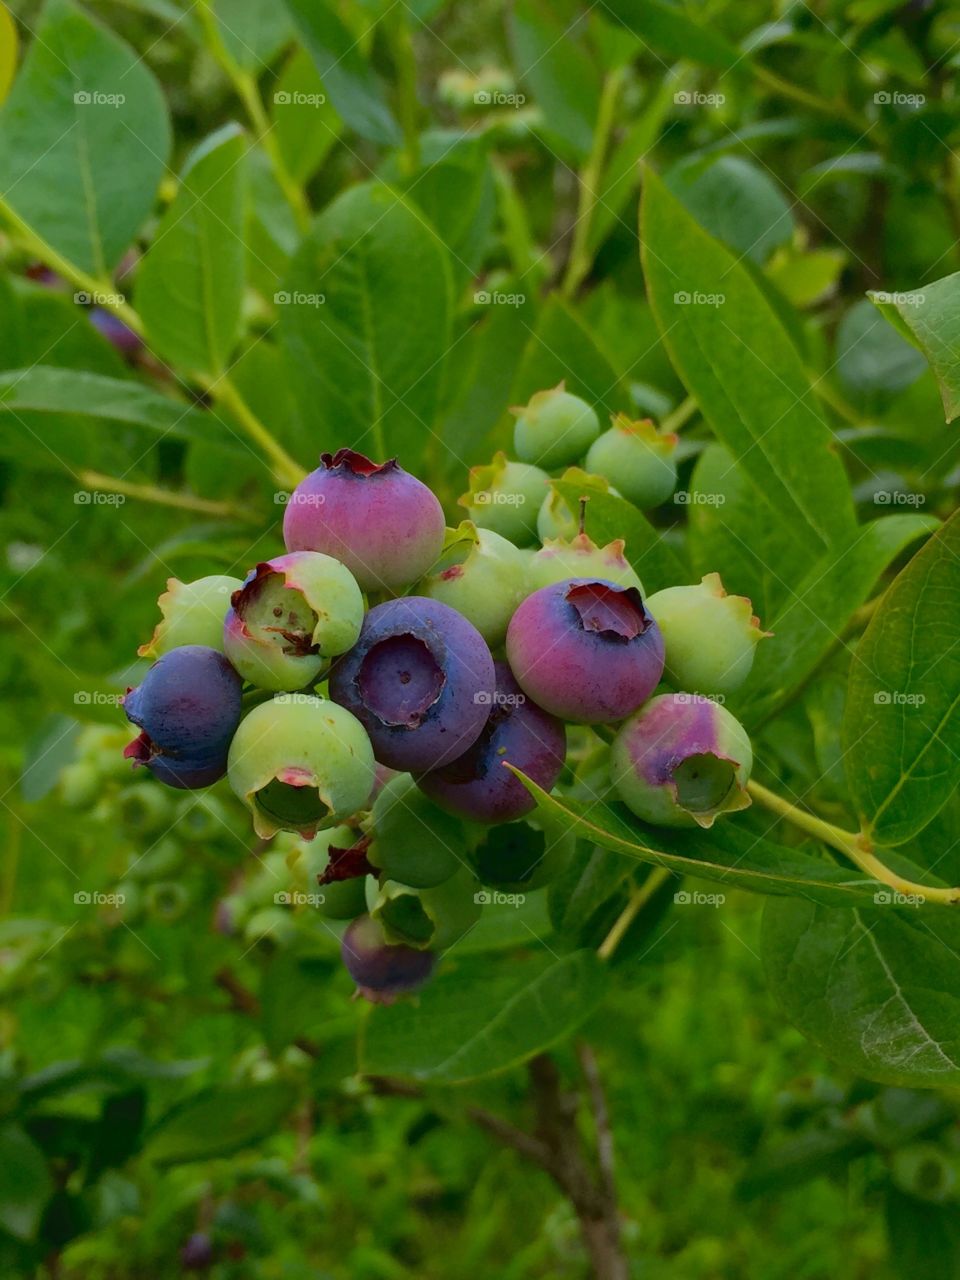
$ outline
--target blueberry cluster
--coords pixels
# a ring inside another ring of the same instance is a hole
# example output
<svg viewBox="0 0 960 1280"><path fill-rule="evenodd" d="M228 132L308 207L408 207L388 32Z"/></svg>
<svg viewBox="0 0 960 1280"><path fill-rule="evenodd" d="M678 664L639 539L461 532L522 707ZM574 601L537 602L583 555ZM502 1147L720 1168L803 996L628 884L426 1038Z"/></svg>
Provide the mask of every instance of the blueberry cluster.
<svg viewBox="0 0 960 1280"><path fill-rule="evenodd" d="M361 994L380 1001L417 989L430 976L438 954L469 932L493 890L518 892L545 884L573 854L573 835L544 831L519 772L548 792L564 780L569 733L589 737L594 726L614 726L608 789L647 823L709 826L720 813L744 807L752 759L749 738L721 701L747 677L761 632L747 600L726 595L717 574L647 596L619 541L597 547L552 486L550 474L585 459L585 488L611 487L642 508L665 502L676 483L676 436L618 417L603 435L594 409L562 386L536 394L516 415L514 461L502 454L471 473L470 491L460 500L473 518L449 530L436 495L392 460L379 464L348 448L326 455L289 498L283 528L286 553L257 564L242 581L216 575L187 585L172 579L160 601L162 620L140 654L156 659L139 686L126 694L125 713L140 732L123 753L172 788L200 789L223 777L250 812L258 837L297 840L296 863L322 891L309 897L330 920L346 921L342 957Z"/></svg>

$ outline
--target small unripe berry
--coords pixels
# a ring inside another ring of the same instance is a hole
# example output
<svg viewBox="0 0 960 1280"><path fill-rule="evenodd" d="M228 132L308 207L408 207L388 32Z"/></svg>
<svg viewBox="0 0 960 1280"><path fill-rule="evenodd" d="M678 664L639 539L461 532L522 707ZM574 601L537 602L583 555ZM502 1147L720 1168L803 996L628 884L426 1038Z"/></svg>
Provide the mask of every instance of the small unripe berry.
<svg viewBox="0 0 960 1280"><path fill-rule="evenodd" d="M577 467L570 467L562 477L563 481L578 484L582 495L580 504L572 506L553 484L547 493L537 514L537 533L542 544L557 539L570 541L583 531L583 516L582 505L593 493L619 495L617 490L611 486L605 477L588 473Z"/></svg>
<svg viewBox="0 0 960 1280"><path fill-rule="evenodd" d="M613 418L613 425L592 444L586 458L586 469L604 476L617 487L623 496L642 509L653 508L667 501L673 495L677 478L676 453L679 437L674 433L658 431L651 419L632 421L623 413Z"/></svg>
<svg viewBox="0 0 960 1280"><path fill-rule="evenodd" d="M516 821L490 827L479 845L472 851L471 858L479 879L485 885L504 892L523 893L541 888L557 875L573 854L575 841L572 831L548 833L528 822Z"/></svg>
<svg viewBox="0 0 960 1280"><path fill-rule="evenodd" d="M483 901L479 883L471 867L465 862L454 875L438 885L427 888L417 888L384 878L378 886L373 880L368 883L368 902L372 916L381 926L388 942L434 951L441 951L457 943L473 926L481 914Z"/></svg>
<svg viewBox="0 0 960 1280"><path fill-rule="evenodd" d="M472 522L466 521L448 535L448 544L431 574L419 584L418 592L454 608L472 623L491 647L502 644L512 613L526 592L527 563L522 551L507 539L489 529L478 529Z"/></svg>
<svg viewBox="0 0 960 1280"><path fill-rule="evenodd" d="M200 645L223 650L223 621L229 607L232 594L242 585L239 579L224 575L210 575L185 584L174 577L167 579L167 590L157 599L162 615L149 642L138 647L138 656L157 658L175 648L187 645Z"/></svg>
<svg viewBox="0 0 960 1280"><path fill-rule="evenodd" d="M636 572L624 557L624 540L616 540L600 548L583 532L570 540L548 539L542 548L534 554L528 566L527 583L529 592L571 578L595 578L613 582L622 586L635 588L645 596L643 585Z"/></svg>
<svg viewBox="0 0 960 1280"><path fill-rule="evenodd" d="M234 737L229 756L229 779L232 789L253 813L254 830L265 839L282 830L296 831L310 839L321 828L338 824L366 805L374 784L374 760L371 745L362 725L348 711L330 701L301 694L280 695L254 708L242 721Z"/></svg>
<svg viewBox="0 0 960 1280"><path fill-rule="evenodd" d="M364 611L363 598L356 580L344 565L326 554L296 551L258 564L233 594L223 627L224 651L240 674L254 685L275 692L301 689L318 677L327 659L349 650L359 637Z"/></svg>
<svg viewBox="0 0 960 1280"><path fill-rule="evenodd" d="M520 605L510 623L506 645L507 658L519 686L535 702L560 719L583 723L613 722L632 713L649 697L663 675L663 641L655 621L645 609L639 591L606 581L583 578L563 581L535 592Z"/></svg>
<svg viewBox="0 0 960 1280"><path fill-rule="evenodd" d="M352 920L366 910L365 876L359 875L343 879L330 878L331 865L335 875L338 862L351 851L357 839L357 833L350 827L339 825L319 833L310 841L297 840L287 860L290 870L297 874L300 891L322 900L317 903L318 914L328 919Z"/></svg>
<svg viewBox="0 0 960 1280"><path fill-rule="evenodd" d="M357 986L360 995L372 1003L390 1003L401 995L412 993L424 985L435 967L437 956L430 952L388 942L380 925L368 915L361 915L349 925L343 935L341 953L344 964Z"/></svg>
<svg viewBox="0 0 960 1280"><path fill-rule="evenodd" d="M284 516L284 537L288 551L317 551L329 555L346 564L364 591L401 588L419 579L431 568L443 545L445 523L440 503L427 486L401 468L395 459L379 464L352 450L342 448L336 455L322 454L320 467L305 478L290 497Z"/></svg>
<svg viewBox="0 0 960 1280"><path fill-rule="evenodd" d="M517 418L514 429L514 448L520 460L551 470L581 459L599 434L599 422L596 412L587 402L565 390L565 383L561 382L557 387L535 393L526 406L510 410Z"/></svg>
<svg viewBox="0 0 960 1280"><path fill-rule="evenodd" d="M462 754L478 736L489 713L494 687L494 665L488 646L474 626L449 606L425 597L411 596L381 603L367 613L357 645L334 664L329 681L330 697L356 715L368 732L379 762L399 770L423 770L437 767Z"/></svg>
<svg viewBox="0 0 960 1280"><path fill-rule="evenodd" d="M370 828L372 839L368 852L370 863L386 877L415 887L424 888L439 884L453 875L464 862L465 833L461 822L438 807L420 790L409 774L398 774L381 790L371 811Z"/></svg>
<svg viewBox="0 0 960 1280"><path fill-rule="evenodd" d="M709 828L719 814L747 808L751 802L745 788L752 769L752 749L748 735L737 719L722 706L700 695L679 693L656 696L623 725L611 749L611 780L621 800L638 817L654 825Z"/></svg>
<svg viewBox="0 0 960 1280"><path fill-rule="evenodd" d="M703 577L700 584L666 588L649 597L646 602L664 637L666 678L676 687L708 695L726 695L740 687L749 675L757 643L770 634L761 630L748 597L727 595L718 574L712 573Z"/></svg>
<svg viewBox="0 0 960 1280"><path fill-rule="evenodd" d="M457 500L469 512L470 518L478 527L492 530L520 547L529 546L537 540L537 514L549 490L549 476L540 468L521 462L510 461L503 452L498 452L491 463L471 468L469 475L469 491Z"/></svg>

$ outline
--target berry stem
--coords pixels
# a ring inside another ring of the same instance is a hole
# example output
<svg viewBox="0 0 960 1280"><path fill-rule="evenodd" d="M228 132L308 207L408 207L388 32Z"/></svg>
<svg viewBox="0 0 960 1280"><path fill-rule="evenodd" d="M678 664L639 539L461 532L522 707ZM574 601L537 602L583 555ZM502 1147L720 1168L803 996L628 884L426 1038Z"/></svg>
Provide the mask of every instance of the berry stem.
<svg viewBox="0 0 960 1280"><path fill-rule="evenodd" d="M224 373L212 379L202 380L205 390L216 402L231 414L248 436L271 462L277 481L295 488L307 473L287 452L255 414L228 375Z"/></svg>
<svg viewBox="0 0 960 1280"><path fill-rule="evenodd" d="M563 297L571 298L591 269L593 257L589 243L595 209L599 201L603 168L613 127L616 122L616 107L626 73L626 67L622 65L610 70L603 81L591 151L579 176L579 201L570 254L561 289Z"/></svg>
<svg viewBox="0 0 960 1280"><path fill-rule="evenodd" d="M597 955L603 960L609 960L620 944L631 926L639 914L660 888L674 873L662 867L657 867L652 870L641 884L634 889L629 900L598 949Z"/></svg>
<svg viewBox="0 0 960 1280"><path fill-rule="evenodd" d="M92 470L82 469L77 473L77 480L89 489L122 494L138 500L175 507L213 516L250 522L251 513L229 503L205 499L189 494L180 494L154 485L138 484Z"/></svg>
<svg viewBox="0 0 960 1280"><path fill-rule="evenodd" d="M672 412L664 417L660 425L662 433L675 433L694 415L698 408L697 402L693 396L687 396Z"/></svg>
<svg viewBox="0 0 960 1280"><path fill-rule="evenodd" d="M404 139L404 146L400 163L408 177L420 167L420 145L417 119L419 108L417 92L417 63L406 8L402 4L388 21L391 48L397 76L398 108Z"/></svg>
<svg viewBox="0 0 960 1280"><path fill-rule="evenodd" d="M916 896L927 901L948 905L960 905L960 887L939 887L922 884L903 878L889 868L873 853L870 841L864 833L849 832L794 805L755 781L749 781L746 787L753 799L806 833L822 841L845 856L866 874L885 884L899 893Z"/></svg>

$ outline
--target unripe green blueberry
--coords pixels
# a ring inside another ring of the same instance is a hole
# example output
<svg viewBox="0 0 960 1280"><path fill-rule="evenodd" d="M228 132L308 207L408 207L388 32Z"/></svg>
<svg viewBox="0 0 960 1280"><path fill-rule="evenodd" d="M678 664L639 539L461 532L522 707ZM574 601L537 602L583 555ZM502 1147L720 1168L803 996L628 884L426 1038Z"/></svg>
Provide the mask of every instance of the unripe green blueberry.
<svg viewBox="0 0 960 1280"><path fill-rule="evenodd" d="M894 1152L891 1164L891 1173L894 1184L908 1194L930 1203L941 1204L955 1197L958 1183L956 1162L942 1149L930 1141L904 1147Z"/></svg>
<svg viewBox="0 0 960 1280"><path fill-rule="evenodd" d="M59 781L60 795L63 802L67 807L74 809L89 809L100 796L102 781L99 771L94 763L87 759L80 759L67 764L61 771Z"/></svg>
<svg viewBox="0 0 960 1280"><path fill-rule="evenodd" d="M227 575L210 575L185 584L173 576L167 580L167 589L158 599L162 617L149 641L138 648L138 656L156 659L172 649L186 645L200 645L223 650L223 624L233 593L242 586L241 580Z"/></svg>
<svg viewBox="0 0 960 1280"><path fill-rule="evenodd" d="M371 843L368 850L369 861L387 878L418 888L426 888L440 884L454 874L466 861L464 855L465 833L462 822L439 808L418 787L410 774L403 773L390 780L379 793L372 809L370 823Z"/></svg>
<svg viewBox="0 0 960 1280"><path fill-rule="evenodd" d="M531 592L570 578L595 578L613 582L624 587L634 587L645 597L645 590L636 572L624 557L624 540L615 540L600 549L586 534L582 533L570 540L548 539L543 547L533 555L529 563L527 577L527 591Z"/></svg>
<svg viewBox="0 0 960 1280"><path fill-rule="evenodd" d="M368 901L371 916L380 924L388 943L405 945L419 949L438 951L454 945L470 930L481 914L483 898L479 882L469 866L464 865L443 883L430 888L416 888L386 879L378 886L373 880L368 887Z"/></svg>
<svg viewBox="0 0 960 1280"><path fill-rule="evenodd" d="M478 529L473 522L464 521L457 530L450 530L444 551L438 564L428 577L422 580L416 592L453 607L472 623L491 647L502 645L512 613L525 594L527 563L523 552L507 539L489 529Z"/></svg>
<svg viewBox="0 0 960 1280"><path fill-rule="evenodd" d="M158 829L162 824L168 824L171 816L171 806L169 800L169 793L147 783L132 783L122 789L115 802L121 821L130 831L142 835Z"/></svg>
<svg viewBox="0 0 960 1280"><path fill-rule="evenodd" d="M184 915L190 904L190 894L187 888L179 882L165 881L149 885L146 891L146 909L154 919L163 923L173 923Z"/></svg>
<svg viewBox="0 0 960 1280"><path fill-rule="evenodd" d="M708 695L727 695L741 686L751 671L757 643L770 634L761 630L748 597L727 595L718 573L704 575L700 584L666 588L647 598L647 607L659 625L664 638L666 679L677 688Z"/></svg>
<svg viewBox="0 0 960 1280"><path fill-rule="evenodd" d="M746 789L752 767L752 749L748 735L737 719L724 707L698 694L676 693L654 697L624 723L612 745L610 758L611 780L621 800L638 818L655 825L710 828L718 815L749 807L750 799Z"/></svg>
<svg viewBox="0 0 960 1280"><path fill-rule="evenodd" d="M313 840L304 841L297 839L293 850L287 859L287 864L295 875L303 892L317 896L317 912L326 919L351 920L366 910L366 877L359 876L317 885L329 868L333 854L352 847L357 839L357 832L351 827L340 825L319 833Z"/></svg>
<svg viewBox="0 0 960 1280"><path fill-rule="evenodd" d="M300 689L318 677L326 659L342 654L356 643L364 616L363 594L350 571L336 559L320 552L296 551L258 564L232 598L223 629L223 650L241 676L261 688L276 691Z"/></svg>
<svg viewBox="0 0 960 1280"><path fill-rule="evenodd" d="M486 828L482 842L471 851L471 859L482 885L506 892L522 893L540 888L551 881L568 862L575 848L575 838L572 831L545 831L530 821L521 820Z"/></svg>
<svg viewBox="0 0 960 1280"><path fill-rule="evenodd" d="M141 854L134 854L130 856L126 873L127 878L141 882L147 882L171 877L179 870L184 858L184 847L174 838L168 836L160 840Z"/></svg>
<svg viewBox="0 0 960 1280"><path fill-rule="evenodd" d="M232 741L228 763L228 779L233 790L252 812L255 831L265 839L282 830L296 831L311 839L318 829L337 824L366 806L374 784L374 759L371 744L362 725L349 711L325 699L299 694L281 695L254 708L241 722Z"/></svg>
<svg viewBox="0 0 960 1280"><path fill-rule="evenodd" d="M574 462L582 458L599 434L599 422L596 412L587 402L565 390L565 384L562 380L556 387L535 393L526 406L511 409L516 418L514 430L514 448L520 460L551 470Z"/></svg>
<svg viewBox="0 0 960 1280"><path fill-rule="evenodd" d="M218 797L205 793L200 793L185 798L177 805L176 816L177 831L183 838L191 842L205 844L232 833L231 815Z"/></svg>
<svg viewBox="0 0 960 1280"><path fill-rule="evenodd" d="M551 540L571 541L583 531L583 514L580 504L574 509L552 484L537 514L537 530L540 541L544 544ZM592 493L619 495L605 477L588 473L577 467L570 467L562 476L563 481L578 484L582 494L582 500L588 501Z"/></svg>
<svg viewBox="0 0 960 1280"><path fill-rule="evenodd" d="M537 466L508 460L505 453L498 452L491 463L471 468L469 475L469 491L457 500L468 511L470 518L478 527L489 529L522 548L533 544L537 536L537 515L549 489L549 476Z"/></svg>
<svg viewBox="0 0 960 1280"><path fill-rule="evenodd" d="M649 509L666 502L673 495L677 478L676 451L679 438L675 433L658 431L651 419L632 421L622 412L613 419L613 425L592 444L586 458L586 467L615 483L623 496L640 508Z"/></svg>

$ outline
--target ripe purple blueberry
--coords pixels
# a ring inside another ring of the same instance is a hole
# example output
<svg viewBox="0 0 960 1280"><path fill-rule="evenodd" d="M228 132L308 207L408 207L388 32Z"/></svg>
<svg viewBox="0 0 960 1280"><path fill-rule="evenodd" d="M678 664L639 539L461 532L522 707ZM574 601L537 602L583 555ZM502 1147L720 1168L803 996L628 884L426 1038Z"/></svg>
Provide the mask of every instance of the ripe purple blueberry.
<svg viewBox="0 0 960 1280"><path fill-rule="evenodd" d="M321 454L321 465L301 482L291 496L284 515L284 539L288 551L318 551L336 558L348 567L364 591L405 587L425 574L439 555L444 541L445 523L441 505L428 487L400 467L395 459L379 464L350 449L340 449L335 455Z"/></svg>
<svg viewBox="0 0 960 1280"><path fill-rule="evenodd" d="M745 789L752 767L752 750L749 738L739 721L722 706L700 695L681 693L656 696L623 725L611 749L611 779L622 801L638 817L654 825L711 827L717 815L750 807L750 798Z"/></svg>
<svg viewBox="0 0 960 1280"><path fill-rule="evenodd" d="M425 597L410 596L382 603L367 613L357 645L335 663L329 678L330 697L357 717L369 734L377 760L397 770L422 771L442 766L463 753L479 736L492 704L494 685L494 663L485 641L474 626L449 606Z"/></svg>
<svg viewBox="0 0 960 1280"><path fill-rule="evenodd" d="M123 754L137 765L144 765L161 781L176 788L193 789L212 784L226 773L228 751L241 717L242 680L221 652L203 645L186 645L164 654L149 670L139 686L127 691L123 706L128 719L142 731L126 748Z"/></svg>
<svg viewBox="0 0 960 1280"><path fill-rule="evenodd" d="M490 714L478 738L465 753L443 767L417 776L418 785L439 807L466 819L484 823L510 823L534 809L535 801L524 785L505 766L509 762L547 791L552 790L563 768L566 748L566 732L562 723L525 696L506 663L495 663L496 683Z"/></svg>
<svg viewBox="0 0 960 1280"><path fill-rule="evenodd" d="M634 712L652 693L663 675L664 647L659 628L644 607L639 591L603 579L575 578L541 588L518 607L508 629L506 652L511 669L522 690L539 705L560 719L587 724L617 721Z"/></svg>
<svg viewBox="0 0 960 1280"><path fill-rule="evenodd" d="M397 997L414 992L424 985L431 975L436 963L436 955L431 952L387 943L380 925L369 915L358 916L345 930L341 945L341 953L344 965L355 982L362 997L373 1003L392 1003Z"/></svg>

